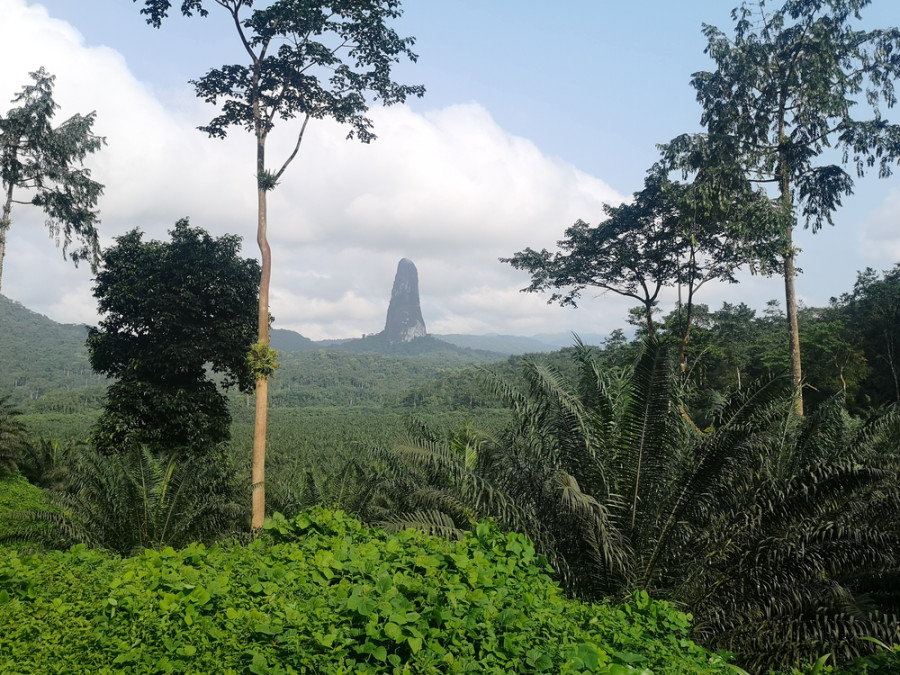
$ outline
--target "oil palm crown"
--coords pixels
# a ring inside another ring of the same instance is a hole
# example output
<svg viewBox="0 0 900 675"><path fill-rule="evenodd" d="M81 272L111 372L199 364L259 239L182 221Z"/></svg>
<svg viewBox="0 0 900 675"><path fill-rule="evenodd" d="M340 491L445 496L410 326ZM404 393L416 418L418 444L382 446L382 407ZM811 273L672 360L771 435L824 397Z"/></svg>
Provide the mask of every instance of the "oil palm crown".
<svg viewBox="0 0 900 675"><path fill-rule="evenodd" d="M9 396L0 396L0 476L17 471L18 463L26 449L25 436L25 428L19 418L20 412L14 405L9 402Z"/></svg>
<svg viewBox="0 0 900 675"><path fill-rule="evenodd" d="M50 511L12 513L8 516L11 526L5 540L40 543L53 547L63 548L79 543L107 549L124 556L142 552L145 548L180 547L194 541L210 542L219 537L238 534L247 527L242 522L233 472L225 457L219 453L178 461L174 458L161 459L144 446L117 455L109 456L95 450L85 450L67 457L64 481L55 484L48 492L49 501L57 509Z"/></svg>
<svg viewBox="0 0 900 675"><path fill-rule="evenodd" d="M493 516L502 527L527 533L547 557L568 592L586 599L620 598L640 588L679 602L696 616L695 634L709 646L734 650L752 667L782 667L830 650L847 659L872 647L855 636L868 633L889 643L900 641L897 622L884 613L898 610L900 518L900 413L887 412L862 424L849 419L839 398L803 419L793 412L787 378L763 380L728 398L717 410L710 429L698 429L681 403L669 346L647 341L639 358L618 384L602 372L592 351L579 343L573 353L580 369L575 383L537 361L524 361L524 389L489 375L489 386L513 409L513 424L499 439L481 442L476 453L424 432L392 452L374 451L382 473L381 491L392 498L382 503L395 510L381 520L393 527L417 526L432 532L457 534L474 520Z"/></svg>

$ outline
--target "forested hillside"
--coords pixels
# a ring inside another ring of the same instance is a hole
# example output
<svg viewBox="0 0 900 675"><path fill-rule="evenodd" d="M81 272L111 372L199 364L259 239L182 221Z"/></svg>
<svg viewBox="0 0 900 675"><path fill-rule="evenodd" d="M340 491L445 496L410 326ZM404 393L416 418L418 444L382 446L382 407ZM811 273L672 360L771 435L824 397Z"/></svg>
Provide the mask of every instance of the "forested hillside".
<svg viewBox="0 0 900 675"><path fill-rule="evenodd" d="M96 395L94 388L104 383L106 378L98 376L90 369L85 344L87 333L85 326L61 324L29 310L20 304L0 295L0 391L7 392L14 401L36 400L56 392L75 392L82 389L81 395L91 397Z"/></svg>

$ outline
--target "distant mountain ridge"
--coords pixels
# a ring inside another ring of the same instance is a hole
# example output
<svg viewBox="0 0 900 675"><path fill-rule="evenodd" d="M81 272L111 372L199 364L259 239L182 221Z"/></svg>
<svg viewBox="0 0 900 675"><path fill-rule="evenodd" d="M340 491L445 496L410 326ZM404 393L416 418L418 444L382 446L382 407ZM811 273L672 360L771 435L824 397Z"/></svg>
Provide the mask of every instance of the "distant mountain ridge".
<svg viewBox="0 0 900 675"><path fill-rule="evenodd" d="M496 361L510 354L445 341L433 336L427 335L400 342L391 340L387 334L383 332L358 338L314 341L292 330L273 328L270 333L272 348L277 351L296 352L321 350L363 354L377 354L400 357L444 353L453 355L475 363Z"/></svg>
<svg viewBox="0 0 900 675"><path fill-rule="evenodd" d="M311 351L320 349L346 351L358 353L380 353L388 355L408 355L438 351L446 348L429 341L430 339L462 349L472 350L498 359L532 353L549 353L573 345L575 340L574 333L562 333L553 335L523 336L492 334L478 335L456 334L432 334L406 342L393 342L384 339L384 333L373 334L359 338L333 339L314 341L295 331L272 328L271 333L271 346L278 351ZM606 337L596 334L578 335L585 344L600 345Z"/></svg>
<svg viewBox="0 0 900 675"><path fill-rule="evenodd" d="M554 352L558 347L538 338L504 335L428 335L405 342L392 342L384 332L359 338L314 341L293 330L272 328L272 347L282 352L282 366L272 384L280 404L329 405L344 398L357 404L404 400L403 387L426 387L413 400L433 397L424 381L441 373L448 374L473 365L495 363L526 353ZM0 396L7 395L26 412L65 412L101 406L108 379L91 371L85 344L86 325L61 324L0 295ZM560 336L566 346L572 345L570 336ZM469 401L474 395L469 391L462 397Z"/></svg>
<svg viewBox="0 0 900 675"><path fill-rule="evenodd" d="M0 295L0 395L10 395L13 401L36 399L51 391L83 389L104 384L107 379L93 372L90 366L85 343L88 329L83 325L58 323L47 317L32 311L15 301Z"/></svg>
<svg viewBox="0 0 900 675"><path fill-rule="evenodd" d="M530 337L492 334L484 335L449 334L445 335L434 335L437 339L462 347L495 352L508 356L532 353L542 353L554 351L559 348L546 342Z"/></svg>
<svg viewBox="0 0 900 675"><path fill-rule="evenodd" d="M416 386L440 373L461 369L471 365L495 362L506 358L503 354L453 345L430 336L419 337L407 342L391 342L384 333L354 339L314 341L294 331L275 328L271 333L273 347L282 352L282 365L272 382L274 400L283 404L330 405L343 399L369 404L400 400L407 387ZM8 395L24 412L67 412L101 407L108 379L93 372L90 366L85 341L88 329L85 325L61 324L0 295L0 396Z"/></svg>

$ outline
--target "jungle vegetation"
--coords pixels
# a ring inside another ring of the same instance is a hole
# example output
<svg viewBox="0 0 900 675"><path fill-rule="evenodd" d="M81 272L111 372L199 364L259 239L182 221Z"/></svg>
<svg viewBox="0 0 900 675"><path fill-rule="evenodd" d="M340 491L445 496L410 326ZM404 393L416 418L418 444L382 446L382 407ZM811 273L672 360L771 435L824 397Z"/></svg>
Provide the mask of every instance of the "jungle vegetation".
<svg viewBox="0 0 900 675"><path fill-rule="evenodd" d="M194 84L198 94L223 110L203 131L221 138L235 124L255 135L260 264L239 258L237 237L214 238L180 220L167 242L147 241L135 230L101 253L96 248L94 201L101 187L76 170L83 218L51 225L85 242L73 255L99 265L95 290L103 320L97 328L60 327L2 299L0 361L0 661L5 672L58 668L69 671L386 672L741 673L897 672L900 654L900 268L861 271L853 288L820 309L796 302L792 234L797 225L823 226L853 184L843 165L887 176L900 154L900 128L880 116L894 104L899 30L857 31L851 25L868 0L787 0L779 10L745 4L734 11L734 38L711 26L705 30L716 71L694 76L705 131L667 143L633 204L609 208L603 223L570 226L556 253L526 249L506 261L532 274L531 291L552 291L551 300L570 304L590 285L634 298L629 329L552 354L497 360L426 337L403 348L369 339L276 355L269 345L267 198L294 157L310 120L334 116L363 141L372 140L365 91L393 104L424 90L392 81L389 64L416 55L386 23L401 14L396 0L338 2L327 15L319 5L281 0L243 15L250 2L184 0L180 12L204 14L212 4L231 13L249 62L210 72ZM785 278L786 308L773 301L761 313L741 303L712 310L694 297L708 280L732 281L741 266ZM302 118L294 151L276 171L265 164L265 143L276 119ZM0 125L4 187L24 176L40 189L41 172L21 173L11 113ZM349 41L367 37L351 64L310 38L330 31ZM101 147L88 118L76 118L75 161ZM687 302L662 315L656 300L665 285L686 288ZM141 11L159 28L172 6L168 0L145 0ZM49 134L51 76L36 73ZM874 119L852 117L848 96L864 95ZM829 142L847 151L838 165L816 163Z"/></svg>

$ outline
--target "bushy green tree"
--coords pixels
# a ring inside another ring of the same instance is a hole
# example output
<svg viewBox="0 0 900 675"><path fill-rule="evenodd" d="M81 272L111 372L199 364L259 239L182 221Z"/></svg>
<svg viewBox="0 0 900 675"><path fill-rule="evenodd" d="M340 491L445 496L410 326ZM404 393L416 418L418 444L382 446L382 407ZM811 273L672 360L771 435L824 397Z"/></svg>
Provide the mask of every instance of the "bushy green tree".
<svg viewBox="0 0 900 675"><path fill-rule="evenodd" d="M26 86L11 101L20 104L0 117L0 186L2 190L2 212L0 216L0 279L5 258L7 233L12 223L11 214L13 203L30 204L43 209L51 236L62 243L63 253L75 262L88 261L94 269L99 259L97 201L104 187L92 179L90 170L82 166L86 157L100 149L106 140L91 133L96 114L75 115L53 128L52 121L58 107L53 98L54 77L41 68L30 74L34 82ZM74 238L81 242L72 250L68 250ZM28 199L22 202L22 191Z"/></svg>
<svg viewBox="0 0 900 675"><path fill-rule="evenodd" d="M725 201L710 199L702 183L696 186L671 180L663 166L657 164L648 172L643 189L635 193L631 202L616 206L604 205L605 219L594 227L580 219L565 232L566 238L557 243L561 250L554 253L528 248L500 261L531 273L532 283L523 290L529 292L553 291L549 301L574 307L584 288L593 287L639 301L645 335L655 336L654 314L662 289L677 286L685 294L680 356L683 367L685 350L689 341L696 293L708 282L716 280L734 283L736 270L744 265L755 271L769 271L772 266L774 254L767 240L742 232L735 222L748 218L764 206L753 192Z"/></svg>
<svg viewBox="0 0 900 675"><path fill-rule="evenodd" d="M219 373L225 386L236 385L246 392L253 384L253 375L247 356L255 334L255 308L260 272L256 261L239 257L240 239L231 235L215 238L183 219L175 225L169 242L145 241L137 229L117 239L117 244L105 251L94 289L102 319L98 327L90 329L87 342L92 368L117 379L108 389L105 407L93 434L96 446L105 452L130 451L147 444L156 455L204 453L229 436L230 417L226 399L211 376Z"/></svg>
<svg viewBox="0 0 900 675"><path fill-rule="evenodd" d="M869 405L879 405L889 402L900 403L900 263L880 275L874 270L869 268L859 273L853 290L833 301L832 305L838 320L842 320L856 339L856 343L863 351L870 368L869 378L862 385L862 395Z"/></svg>

